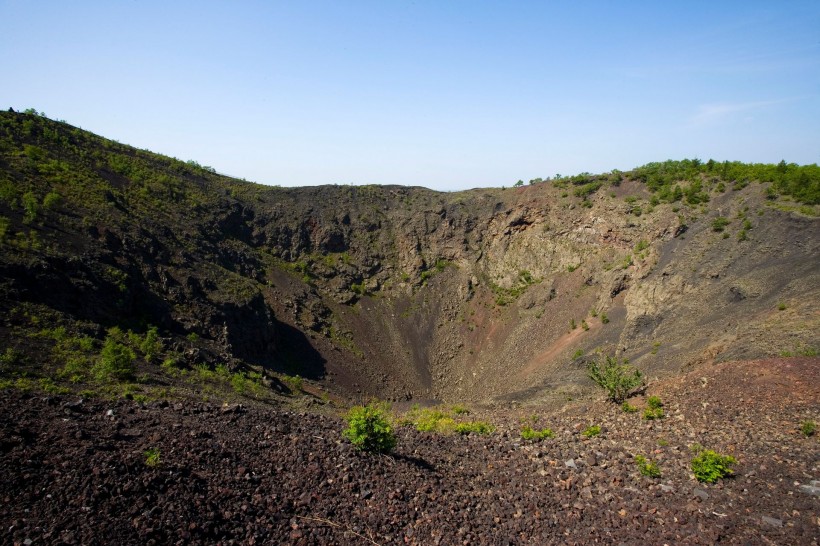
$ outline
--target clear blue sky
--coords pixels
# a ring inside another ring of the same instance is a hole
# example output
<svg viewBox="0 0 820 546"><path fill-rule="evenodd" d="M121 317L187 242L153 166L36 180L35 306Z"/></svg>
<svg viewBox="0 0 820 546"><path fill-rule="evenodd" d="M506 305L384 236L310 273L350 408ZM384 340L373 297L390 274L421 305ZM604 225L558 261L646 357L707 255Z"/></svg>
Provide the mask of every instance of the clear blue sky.
<svg viewBox="0 0 820 546"><path fill-rule="evenodd" d="M118 141L211 166L224 173L263 183L287 186L332 183L421 185L442 190L509 185L520 179L631 168L647 162L692 157L764 162L820 163L820 1L649 1L483 2L476 0L376 1L71 1L0 0L0 107L32 108Z"/></svg>

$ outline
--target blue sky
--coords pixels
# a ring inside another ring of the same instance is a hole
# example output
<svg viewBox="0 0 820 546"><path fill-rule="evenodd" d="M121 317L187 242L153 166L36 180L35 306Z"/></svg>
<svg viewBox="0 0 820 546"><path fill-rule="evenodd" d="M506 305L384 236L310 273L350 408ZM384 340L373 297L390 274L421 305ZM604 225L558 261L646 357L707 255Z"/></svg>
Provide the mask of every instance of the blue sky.
<svg viewBox="0 0 820 546"><path fill-rule="evenodd" d="M820 163L820 2L757 1L615 2L348 1L314 2L53 1L0 0L0 108L34 109L118 141L211 166L224 173L257 182L287 186L334 183L420 185L442 190L509 185L520 179L631 168L648 162L692 157L764 162Z"/></svg>

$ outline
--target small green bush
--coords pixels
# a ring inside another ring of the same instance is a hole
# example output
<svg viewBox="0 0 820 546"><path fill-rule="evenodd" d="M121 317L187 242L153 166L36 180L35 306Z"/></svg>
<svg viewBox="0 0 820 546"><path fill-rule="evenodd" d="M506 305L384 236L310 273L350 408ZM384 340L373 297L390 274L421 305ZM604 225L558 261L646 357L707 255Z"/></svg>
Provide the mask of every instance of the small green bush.
<svg viewBox="0 0 820 546"><path fill-rule="evenodd" d="M116 341L111 336L105 340L98 362L92 367L92 373L97 379L102 380L112 379L119 380L132 379L135 371L134 361L136 358L134 351L125 345Z"/></svg>
<svg viewBox="0 0 820 546"><path fill-rule="evenodd" d="M293 376L286 375L282 377L282 381L293 393L297 393L302 392L303 388L303 381L301 377L297 375Z"/></svg>
<svg viewBox="0 0 820 546"><path fill-rule="evenodd" d="M711 225L714 232L723 232L726 226L730 225L730 219L723 217L718 217L713 220Z"/></svg>
<svg viewBox="0 0 820 546"><path fill-rule="evenodd" d="M453 414L458 415L469 414L470 412L468 408L462 405L453 405L452 410Z"/></svg>
<svg viewBox="0 0 820 546"><path fill-rule="evenodd" d="M736 461L733 457L721 455L712 450L701 450L697 456L692 459L691 464L691 468L697 480L706 483L714 483L718 480L733 474L731 467Z"/></svg>
<svg viewBox="0 0 820 546"><path fill-rule="evenodd" d="M50 192L45 195L43 202L43 209L49 210L57 207L61 204L62 200L61 195L55 192Z"/></svg>
<svg viewBox="0 0 820 546"><path fill-rule="evenodd" d="M25 355L20 351L14 348L8 347L0 356L0 367L4 368L11 367L19 365L23 363L25 359Z"/></svg>
<svg viewBox="0 0 820 546"><path fill-rule="evenodd" d="M583 437L590 438L600 435L601 431L601 427L597 425L592 425L584 430L582 433Z"/></svg>
<svg viewBox="0 0 820 546"><path fill-rule="evenodd" d="M144 452L146 466L153 467L159 466L161 462L160 455L160 451L155 448L150 448Z"/></svg>
<svg viewBox="0 0 820 546"><path fill-rule="evenodd" d="M233 389L237 394L244 394L248 387L249 382L243 372L239 372L231 375L230 381Z"/></svg>
<svg viewBox="0 0 820 546"><path fill-rule="evenodd" d="M156 327L151 327L140 341L139 345L139 349L145 356L145 360L150 362L161 353L163 349L163 345L158 335L158 331Z"/></svg>
<svg viewBox="0 0 820 546"><path fill-rule="evenodd" d="M359 450L372 453L388 453L396 446L396 439L391 423L384 409L375 405L369 404L365 406L357 406L351 409L346 417L348 428L343 431L343 436L347 439Z"/></svg>
<svg viewBox="0 0 820 546"><path fill-rule="evenodd" d="M637 407L632 405L625 401L624 401L622 405L621 406L622 411L626 413L634 413L638 411Z"/></svg>
<svg viewBox="0 0 820 546"><path fill-rule="evenodd" d="M627 359L621 363L617 357L606 356L602 364L594 361L588 365L588 376L597 384L606 390L610 400L616 403L621 403L632 393L644 385L645 381L641 372L628 364Z"/></svg>
<svg viewBox="0 0 820 546"><path fill-rule="evenodd" d="M661 473L657 464L648 460L644 457L640 455L635 456L635 460L639 467L640 473L645 476L653 478L657 478L661 477Z"/></svg>
<svg viewBox="0 0 820 546"><path fill-rule="evenodd" d="M554 433L551 429L547 428L539 430L534 429L529 426L524 426L521 430L521 435L522 439L530 441L535 441L552 438L554 437Z"/></svg>
<svg viewBox="0 0 820 546"><path fill-rule="evenodd" d="M816 432L817 427L815 422L811 421L803 421L801 425L800 429L804 436L809 437L813 436Z"/></svg>
<svg viewBox="0 0 820 546"><path fill-rule="evenodd" d="M495 429L491 424L481 421L477 421L475 422L469 422L457 423L455 426L455 432L459 434L468 434L473 433L483 435L491 434Z"/></svg>
<svg viewBox="0 0 820 546"><path fill-rule="evenodd" d="M644 409L643 418L646 420L651 420L662 419L664 416L663 404L661 400L658 396L650 396L647 400L647 405L648 407Z"/></svg>
<svg viewBox="0 0 820 546"><path fill-rule="evenodd" d="M455 422L449 415L440 410L427 408L422 410L411 417L411 422L419 432L436 432L445 433L452 432L455 427Z"/></svg>
<svg viewBox="0 0 820 546"><path fill-rule="evenodd" d="M664 412L662 408L645 408L643 415L643 419L648 420L656 420L664 418Z"/></svg>

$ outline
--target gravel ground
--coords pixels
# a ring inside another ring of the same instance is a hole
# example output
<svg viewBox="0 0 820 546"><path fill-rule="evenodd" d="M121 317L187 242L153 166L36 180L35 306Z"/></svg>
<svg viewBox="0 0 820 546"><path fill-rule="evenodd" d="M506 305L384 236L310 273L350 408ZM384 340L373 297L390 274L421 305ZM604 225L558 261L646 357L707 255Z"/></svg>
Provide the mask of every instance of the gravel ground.
<svg viewBox="0 0 820 546"><path fill-rule="evenodd" d="M0 542L7 544L716 544L817 544L820 536L820 488L812 490L812 481L820 480L820 441L799 432L801 421L820 421L820 358L798 358L724 364L703 368L675 380L650 386L649 393L662 396L666 418L650 422L605 402L575 403L556 413L539 413L538 408L476 415L494 421L499 429L490 436L437 435L400 427L398 445L392 457L360 454L341 438L342 420L333 417L253 406L213 406L192 401L155 402L101 401L2 390L0 428ZM695 443L738 458L735 477L710 485L698 483L689 470L690 446ZM522 441L518 432L522 417L538 415L538 427L552 427L556 438L531 443ZM640 475L633 456L640 454L657 463L663 475L658 480ZM602 426L602 435L586 439L580 432L593 423ZM147 465L146 450L159 450L159 464Z"/></svg>

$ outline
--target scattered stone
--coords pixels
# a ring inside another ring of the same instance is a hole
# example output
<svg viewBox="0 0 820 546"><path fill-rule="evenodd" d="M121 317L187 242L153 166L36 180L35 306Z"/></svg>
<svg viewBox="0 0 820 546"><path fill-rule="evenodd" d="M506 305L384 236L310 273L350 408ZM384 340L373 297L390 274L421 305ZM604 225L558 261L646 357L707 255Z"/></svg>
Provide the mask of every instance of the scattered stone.
<svg viewBox="0 0 820 546"><path fill-rule="evenodd" d="M764 515L762 518L763 523L779 528L783 527L783 523L782 520Z"/></svg>
<svg viewBox="0 0 820 546"><path fill-rule="evenodd" d="M799 490L804 493L814 496L820 496L820 487L812 485L800 485ZM811 483L817 483L816 481Z"/></svg>

